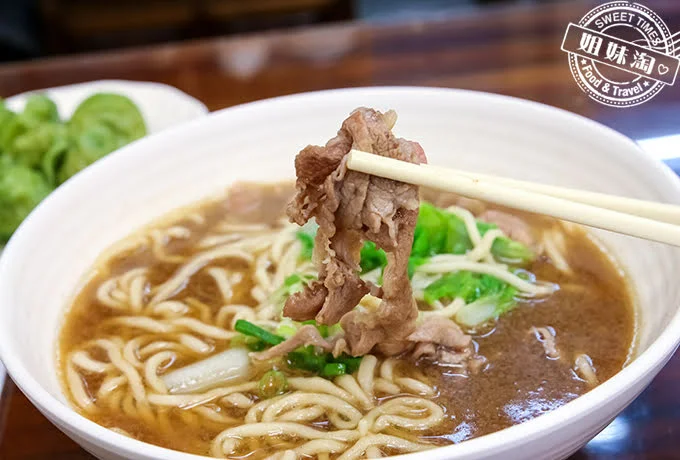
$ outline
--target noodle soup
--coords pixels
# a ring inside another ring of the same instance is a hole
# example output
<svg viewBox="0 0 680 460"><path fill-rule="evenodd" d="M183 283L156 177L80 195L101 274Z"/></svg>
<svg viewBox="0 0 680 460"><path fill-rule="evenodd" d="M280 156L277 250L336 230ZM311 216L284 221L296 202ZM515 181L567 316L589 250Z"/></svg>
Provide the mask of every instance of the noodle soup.
<svg viewBox="0 0 680 460"><path fill-rule="evenodd" d="M59 365L66 394L83 415L107 428L147 442L182 451L221 458L365 458L420 451L490 433L537 416L570 401L611 377L627 363L633 353L636 319L633 301L621 270L582 228L541 217L502 210L453 196L424 191L415 240L426 233L425 209L458 225L463 246L414 261L409 274L418 309L418 324L447 319L457 323L470 342L454 353L431 360L410 350L395 354L374 351L356 359L346 352L306 346L270 359L254 359L310 325L327 341L343 336L342 327L292 321L281 316L284 303L317 275L311 260L312 230L289 223L283 213L294 191L290 184L237 184L222 199L197 205L129 237L104 255L73 302L60 335ZM369 245L362 249L362 277L380 286L385 271L381 253ZM517 218L532 235L532 242L482 220L493 215ZM375 307L376 297L367 293L356 308L368 311Z"/></svg>

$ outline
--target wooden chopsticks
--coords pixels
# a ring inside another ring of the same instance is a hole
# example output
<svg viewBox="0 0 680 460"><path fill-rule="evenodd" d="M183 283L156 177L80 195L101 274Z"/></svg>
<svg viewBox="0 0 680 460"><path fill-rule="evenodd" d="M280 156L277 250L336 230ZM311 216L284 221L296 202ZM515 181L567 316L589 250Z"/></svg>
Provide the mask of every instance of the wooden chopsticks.
<svg viewBox="0 0 680 460"><path fill-rule="evenodd" d="M680 222L680 206L671 205L596 193L459 171L442 167L427 165L418 165L352 149L347 163L348 169L391 179L450 192L516 209L545 215L577 223L654 241L680 246L680 226L672 224Z"/></svg>

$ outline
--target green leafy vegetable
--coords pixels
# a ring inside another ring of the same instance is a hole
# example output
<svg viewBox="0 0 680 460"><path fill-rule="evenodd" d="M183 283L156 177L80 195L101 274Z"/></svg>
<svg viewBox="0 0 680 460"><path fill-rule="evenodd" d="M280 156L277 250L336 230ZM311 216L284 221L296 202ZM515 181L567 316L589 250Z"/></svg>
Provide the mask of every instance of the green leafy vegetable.
<svg viewBox="0 0 680 460"><path fill-rule="evenodd" d="M431 304L436 300L461 298L467 303L456 313L456 320L461 324L472 327L497 317L513 308L516 304L517 289L495 277L484 274L477 274L466 271L446 274L426 287L424 294L425 301Z"/></svg>
<svg viewBox="0 0 680 460"><path fill-rule="evenodd" d="M495 238L491 248L491 253L502 262L519 265L525 265L531 262L535 259L535 254L531 249L523 244L505 237Z"/></svg>
<svg viewBox="0 0 680 460"><path fill-rule="evenodd" d="M427 303L431 304L435 301L442 299L450 299L461 298L467 302L473 301L480 296L480 281L478 276L468 271L460 271L458 272L445 274L442 277L428 285L424 291L424 299Z"/></svg>
<svg viewBox="0 0 680 460"><path fill-rule="evenodd" d="M460 324L471 327L477 326L483 323L497 318L501 315L512 309L516 304L515 296L517 292L515 288L506 285L500 292L481 297L473 302L467 304L460 308L456 313L456 321Z"/></svg>
<svg viewBox="0 0 680 460"><path fill-rule="evenodd" d="M501 314L515 306L516 289L492 276L463 271L444 275L424 289L424 300L431 304L437 300L463 298L468 305L460 310L461 320L466 324L479 323ZM454 213L438 208L430 203L422 201L414 233L414 241L408 265L408 274L411 279L419 266L425 264L431 257L441 254L464 254L473 247L465 222ZM535 255L531 249L521 243L506 237L499 237L494 240L490 252L502 262L522 267L534 260ZM386 267L387 261L385 252L377 247L373 242L367 241L361 249L361 274ZM298 232L297 237L303 244L305 257L311 257L316 229L315 224ZM491 230L499 228L496 224L477 221L476 226L482 236ZM291 286L301 290L298 277L285 283L284 288L290 291Z"/></svg>
<svg viewBox="0 0 680 460"><path fill-rule="evenodd" d="M302 246L302 250L300 256L304 260L311 260L313 252L314 242L314 237L302 231L298 231L296 234L296 238L301 242Z"/></svg>
<svg viewBox="0 0 680 460"><path fill-rule="evenodd" d="M360 264L362 273L366 273L380 267L384 267L387 263L386 255L384 250L377 248L374 242L368 241L367 240L361 250L361 257Z"/></svg>
<svg viewBox="0 0 680 460"><path fill-rule="evenodd" d="M474 327L496 318L500 315L497 312L497 299L494 297L486 297L474 302L464 305L456 312L455 319L459 325L470 327Z"/></svg>
<svg viewBox="0 0 680 460"><path fill-rule="evenodd" d="M411 255L418 257L429 257L443 252L445 247L447 235L447 223L442 212L430 203L422 202L420 206L419 213L414 232L414 240Z"/></svg>
<svg viewBox="0 0 680 460"><path fill-rule="evenodd" d="M311 260L313 252L314 242L315 237L318 229L318 226L314 220L312 219L305 224L301 229L296 232L297 239L301 242L302 246L302 251L300 257L303 260Z"/></svg>
<svg viewBox="0 0 680 460"><path fill-rule="evenodd" d="M38 173L25 166L14 164L10 158L3 156L0 160L0 241L6 241L35 206L47 196L52 190L43 177Z"/></svg>
<svg viewBox="0 0 680 460"><path fill-rule="evenodd" d="M314 279L314 277L307 275L292 274L285 278L283 287L285 288L284 293L289 296L295 293L303 290L308 281Z"/></svg>
<svg viewBox="0 0 680 460"><path fill-rule="evenodd" d="M429 303L444 298L448 299L461 298L467 303L475 301L483 297L502 295L504 301L513 301L514 297L517 293L515 288L495 277L484 274L478 274L467 271L461 271L446 274L426 287L424 294L425 301Z"/></svg>
<svg viewBox="0 0 680 460"><path fill-rule="evenodd" d="M425 263L430 259L426 257L412 256L409 258L407 270L408 270L408 276L410 280L412 278L417 268Z"/></svg>
<svg viewBox="0 0 680 460"><path fill-rule="evenodd" d="M268 399L285 393L288 388L288 382L286 376L281 371L275 370L270 370L261 377L258 383L258 392L260 397L264 399Z"/></svg>
<svg viewBox="0 0 680 460"><path fill-rule="evenodd" d="M463 254L472 248L472 243L469 237L464 221L456 215L445 210L438 208L424 201L421 205L414 235L414 242L411 257L429 257L439 254ZM512 264L523 265L534 260L535 256L532 250L521 243L505 237L500 237L495 239L491 249L492 254L501 261ZM477 221L476 226L482 236L491 229L498 228L496 224Z"/></svg>

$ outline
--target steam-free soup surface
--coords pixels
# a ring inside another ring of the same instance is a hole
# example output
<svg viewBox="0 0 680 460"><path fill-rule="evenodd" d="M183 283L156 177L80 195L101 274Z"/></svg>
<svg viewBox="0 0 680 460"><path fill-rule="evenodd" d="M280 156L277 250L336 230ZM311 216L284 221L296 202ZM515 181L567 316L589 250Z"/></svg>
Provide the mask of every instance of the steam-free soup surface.
<svg viewBox="0 0 680 460"><path fill-rule="evenodd" d="M293 231L281 219L293 189L288 185L250 185L234 188L226 198L198 205L129 238L93 269L92 275L73 301L60 336L59 360L65 391L79 410L93 421L143 441L195 454L257 458L298 448L310 439L292 436L266 439L254 434L216 447L216 438L228 428L242 425L247 413L264 398L254 389L239 391L204 402L162 404L148 395L163 393L146 375L148 359L160 352L167 353L151 374L160 376L232 346L238 334L232 331L234 314L253 319L242 310L223 308L230 305L259 308L272 297L252 292L258 284L258 244L240 249L254 260L229 255L200 262L191 275L170 293L156 312L152 308L160 287L200 254L242 238L253 238L260 234ZM356 458L371 454L397 454L423 446L456 443L526 421L567 403L618 372L634 352L635 308L622 272L587 233L571 226L563 227L550 219L515 212L539 235L558 230L564 235L564 246L560 252L570 269L561 271L544 251L525 269L541 281L557 284L560 288L546 298L520 299L516 307L490 323L465 331L472 334L481 363L474 370L405 358L388 361L394 365L392 387L383 381L390 380L380 371L387 358L377 355L373 408L405 395L433 402L444 411L441 421L420 431L392 425L379 433L411 444L379 444L347 453L358 439L335 441L335 449L311 453L309 457L330 458ZM298 391L290 381L313 378L307 371L292 369L281 363L253 363L248 381L255 382L273 367L284 372L289 381L288 392ZM340 429L329 421L328 409L321 408L317 416L299 423L325 433ZM136 371L144 396L142 401L135 395L130 375L113 363L111 352ZM458 201L455 197L426 192L423 197L443 208ZM282 281L271 262L262 257L260 267L273 283ZM419 394L404 378L424 383L432 392ZM364 417L371 409L354 400L352 404ZM585 375L577 360L595 373L595 382ZM104 368L79 361L84 355ZM554 342L555 353L550 353L546 341ZM147 318L148 323L135 323L135 318ZM289 247L301 243L292 236ZM285 259L286 246L277 260ZM428 411L425 405L414 412ZM432 307L422 304L424 312Z"/></svg>

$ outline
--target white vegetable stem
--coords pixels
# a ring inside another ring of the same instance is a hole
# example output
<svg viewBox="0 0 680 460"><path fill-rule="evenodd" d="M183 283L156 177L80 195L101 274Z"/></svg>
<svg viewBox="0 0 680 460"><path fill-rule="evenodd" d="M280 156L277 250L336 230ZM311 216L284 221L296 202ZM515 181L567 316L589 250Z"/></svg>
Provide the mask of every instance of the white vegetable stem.
<svg viewBox="0 0 680 460"><path fill-rule="evenodd" d="M245 379L249 375L250 365L248 353L245 349L235 348L220 353L171 372L161 377L171 394L179 394L205 390L222 384L231 383L237 380Z"/></svg>

